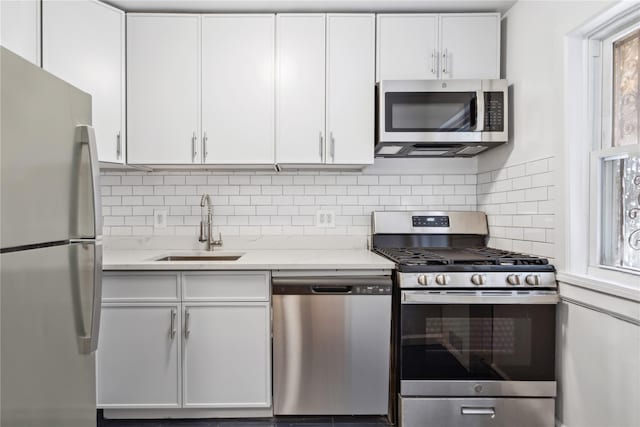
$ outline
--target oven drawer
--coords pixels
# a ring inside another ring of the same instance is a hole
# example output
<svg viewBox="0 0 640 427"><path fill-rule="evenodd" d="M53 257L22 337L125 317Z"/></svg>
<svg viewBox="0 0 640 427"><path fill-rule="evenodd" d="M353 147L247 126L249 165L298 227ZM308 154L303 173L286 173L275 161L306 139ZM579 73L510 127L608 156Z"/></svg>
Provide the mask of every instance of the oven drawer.
<svg viewBox="0 0 640 427"><path fill-rule="evenodd" d="M412 398L400 397L399 414L401 427L447 426L466 427L483 427L487 426L496 427L553 427L555 422L555 399L551 398L473 398L469 399L459 398Z"/></svg>

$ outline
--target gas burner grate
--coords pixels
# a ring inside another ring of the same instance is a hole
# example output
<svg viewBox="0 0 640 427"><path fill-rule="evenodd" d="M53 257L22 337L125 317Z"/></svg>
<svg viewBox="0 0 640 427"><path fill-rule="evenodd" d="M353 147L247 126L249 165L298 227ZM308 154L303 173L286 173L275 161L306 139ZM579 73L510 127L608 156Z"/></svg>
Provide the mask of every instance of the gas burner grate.
<svg viewBox="0 0 640 427"><path fill-rule="evenodd" d="M548 264L548 259L531 256L519 253L484 247L477 248L376 248L377 252L402 265L544 265Z"/></svg>

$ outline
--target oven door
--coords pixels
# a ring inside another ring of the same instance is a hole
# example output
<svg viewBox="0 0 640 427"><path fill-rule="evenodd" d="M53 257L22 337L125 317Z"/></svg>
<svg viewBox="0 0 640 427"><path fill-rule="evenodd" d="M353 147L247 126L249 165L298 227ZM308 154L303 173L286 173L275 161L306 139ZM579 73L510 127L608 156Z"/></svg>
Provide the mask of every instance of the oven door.
<svg viewBox="0 0 640 427"><path fill-rule="evenodd" d="M558 296L555 291L403 291L401 295L399 353L401 396L556 396L555 367L555 321Z"/></svg>
<svg viewBox="0 0 640 427"><path fill-rule="evenodd" d="M478 118L484 118L484 99L481 80L461 80L444 82L438 81L381 81L379 104L379 130L381 142L482 142L481 132L485 121Z"/></svg>

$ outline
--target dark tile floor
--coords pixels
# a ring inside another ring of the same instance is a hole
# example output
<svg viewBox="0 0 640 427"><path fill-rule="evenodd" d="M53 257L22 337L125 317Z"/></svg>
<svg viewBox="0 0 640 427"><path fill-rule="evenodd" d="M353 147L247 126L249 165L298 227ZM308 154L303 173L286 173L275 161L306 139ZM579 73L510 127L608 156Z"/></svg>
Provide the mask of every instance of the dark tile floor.
<svg viewBox="0 0 640 427"><path fill-rule="evenodd" d="M358 416L340 416L333 417L329 416L309 417L282 417L255 419L196 419L190 420L186 419L144 420L114 420L104 419L102 415L102 411L98 411L98 427L241 427L245 426L250 427L367 427L382 427L390 425L386 417Z"/></svg>

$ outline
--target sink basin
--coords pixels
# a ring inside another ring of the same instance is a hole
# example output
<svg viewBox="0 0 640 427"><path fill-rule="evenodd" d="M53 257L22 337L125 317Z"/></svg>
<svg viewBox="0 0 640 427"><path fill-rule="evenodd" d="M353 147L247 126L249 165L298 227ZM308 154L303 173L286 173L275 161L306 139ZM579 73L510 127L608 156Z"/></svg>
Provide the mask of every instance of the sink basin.
<svg viewBox="0 0 640 427"><path fill-rule="evenodd" d="M185 254L178 254L174 255L170 255L159 258L154 261L194 261L198 262L219 261L235 261L242 257L242 254L222 254L218 255L200 254L193 254L189 255Z"/></svg>

